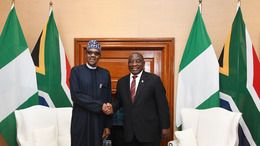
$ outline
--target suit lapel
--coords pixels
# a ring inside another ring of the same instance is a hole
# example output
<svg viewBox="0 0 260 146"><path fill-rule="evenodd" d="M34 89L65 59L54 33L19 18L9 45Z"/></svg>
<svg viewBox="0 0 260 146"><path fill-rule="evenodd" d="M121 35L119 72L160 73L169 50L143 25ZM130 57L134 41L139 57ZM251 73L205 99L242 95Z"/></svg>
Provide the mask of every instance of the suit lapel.
<svg viewBox="0 0 260 146"><path fill-rule="evenodd" d="M146 77L147 73L144 71L143 72L140 79L136 93L135 99L134 102L135 103L140 97L144 87L147 82L147 78Z"/></svg>

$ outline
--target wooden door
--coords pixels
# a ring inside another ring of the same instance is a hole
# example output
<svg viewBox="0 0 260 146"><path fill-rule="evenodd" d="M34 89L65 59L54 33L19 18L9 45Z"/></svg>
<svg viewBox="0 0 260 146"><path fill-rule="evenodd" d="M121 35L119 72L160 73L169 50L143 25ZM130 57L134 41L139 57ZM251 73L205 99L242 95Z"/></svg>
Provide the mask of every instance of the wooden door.
<svg viewBox="0 0 260 146"><path fill-rule="evenodd" d="M144 56L145 64L145 71L149 72L154 73L160 76L164 85L166 90L166 94L170 109L171 122L171 126L170 130L171 134L170 138L161 142L161 146L166 146L168 141L173 140L173 129L174 121L173 123L174 95L174 38L133 38L129 39L125 38L124 39L120 38L75 38L74 43L74 60L75 66L80 65L86 63L85 52L87 45L88 41L92 40L96 40L100 43L102 47L101 58L99 61L98 65L105 68L109 70L111 75L112 89L112 94L114 97L116 90L116 86L118 79L128 74L129 74L128 65L128 56L134 52L139 52Z"/></svg>

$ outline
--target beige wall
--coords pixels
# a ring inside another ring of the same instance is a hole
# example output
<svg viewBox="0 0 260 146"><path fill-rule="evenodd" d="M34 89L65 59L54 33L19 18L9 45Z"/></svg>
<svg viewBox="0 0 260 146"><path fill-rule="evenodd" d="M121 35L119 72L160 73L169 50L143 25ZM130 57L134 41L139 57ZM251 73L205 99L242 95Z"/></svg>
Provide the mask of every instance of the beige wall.
<svg viewBox="0 0 260 146"><path fill-rule="evenodd" d="M53 0L53 4L54 15L62 41L70 63L73 67L74 63L74 38L93 38L97 37L102 38L146 38L150 37L154 38L163 37L175 37L175 92L176 90L178 69L180 62L186 43L197 9L198 0L110 0ZM204 0L202 3L202 15L209 35L218 58L231 26L236 12L237 4L237 0ZM16 0L16 9L28 46L32 50L48 18L49 8L49 0ZM257 53L259 56L260 42L260 0L242 0L241 7L245 22ZM0 11L0 32L1 32L11 7L11 0L1 0Z"/></svg>

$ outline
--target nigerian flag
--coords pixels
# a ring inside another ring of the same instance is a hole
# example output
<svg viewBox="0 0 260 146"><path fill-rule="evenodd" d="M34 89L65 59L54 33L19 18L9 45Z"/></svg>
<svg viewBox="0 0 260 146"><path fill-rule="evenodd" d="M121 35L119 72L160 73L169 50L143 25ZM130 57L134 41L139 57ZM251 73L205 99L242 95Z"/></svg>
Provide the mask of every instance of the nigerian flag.
<svg viewBox="0 0 260 146"><path fill-rule="evenodd" d="M45 105L52 107L71 107L72 103L70 93L69 84L70 66L63 47L61 40L54 18L52 9L51 8L49 18L38 40L32 53L33 60L35 64L37 75L37 81L39 92L40 104Z"/></svg>
<svg viewBox="0 0 260 146"><path fill-rule="evenodd" d="M16 109L20 109L39 104L37 89L36 76L35 69L32 58L24 37L19 21L17 17L16 12L14 5L13 5L9 14L1 35L0 40L0 132L3 136L7 142L9 146L13 146L17 145L16 138L16 122L14 112Z"/></svg>
<svg viewBox="0 0 260 146"><path fill-rule="evenodd" d="M214 107L219 107L219 64L209 37L204 24L199 7L187 42L181 62L179 68L178 83L177 90L176 113L176 126L181 130L181 121L180 112L182 108L189 108L204 109Z"/></svg>
<svg viewBox="0 0 260 146"><path fill-rule="evenodd" d="M249 35L243 19L242 14L240 7L238 7L238 10L232 25L231 31L230 32L225 43L224 48L219 59L220 69L220 92L221 106L232 111L238 112L242 112L242 118L240 119L239 134L239 146L253 146L260 145L260 79L260 64Z"/></svg>

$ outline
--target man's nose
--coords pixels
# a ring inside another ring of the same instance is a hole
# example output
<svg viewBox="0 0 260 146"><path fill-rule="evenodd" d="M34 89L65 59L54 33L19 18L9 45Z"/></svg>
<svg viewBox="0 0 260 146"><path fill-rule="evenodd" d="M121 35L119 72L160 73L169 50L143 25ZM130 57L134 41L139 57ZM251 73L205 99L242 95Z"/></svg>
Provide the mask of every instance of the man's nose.
<svg viewBox="0 0 260 146"><path fill-rule="evenodd" d="M137 65L137 62L135 61L134 60L133 65Z"/></svg>

